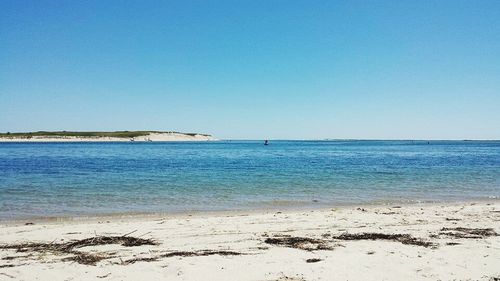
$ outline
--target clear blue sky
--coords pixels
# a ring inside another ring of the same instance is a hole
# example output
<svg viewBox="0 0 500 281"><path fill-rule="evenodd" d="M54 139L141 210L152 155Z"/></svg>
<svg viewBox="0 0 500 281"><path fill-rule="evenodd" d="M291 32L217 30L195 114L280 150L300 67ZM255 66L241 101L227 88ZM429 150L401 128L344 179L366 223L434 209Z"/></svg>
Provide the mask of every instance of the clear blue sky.
<svg viewBox="0 0 500 281"><path fill-rule="evenodd" d="M249 0L179 1L19 1L1 0L0 5L0 131L65 130L168 130L209 133L221 138L272 139L364 138L469 139L500 139L500 1L445 1L308 1Z"/></svg>

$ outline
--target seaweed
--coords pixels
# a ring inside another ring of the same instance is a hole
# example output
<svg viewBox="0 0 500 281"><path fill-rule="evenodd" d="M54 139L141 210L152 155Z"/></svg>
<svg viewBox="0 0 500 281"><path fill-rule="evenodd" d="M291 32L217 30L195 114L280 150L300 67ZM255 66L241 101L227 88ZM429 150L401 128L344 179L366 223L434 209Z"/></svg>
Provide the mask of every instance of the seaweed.
<svg viewBox="0 0 500 281"><path fill-rule="evenodd" d="M134 232L121 236L99 236L77 240L74 240L62 243L33 243L33 242L14 244L6 244L0 245L0 250L5 249L12 249L18 252L26 252L49 253L57 255L71 255L68 257L64 257L61 261L71 261L86 265L94 265L103 260L117 257L107 253L88 253L77 250L89 246L97 246L113 244L117 244L126 247L133 247L145 245L158 245L157 242L151 239L147 239L125 236ZM138 262L151 262L159 260L161 258L176 257L207 256L214 255L229 256L242 255L243 253L233 251L213 250L201 250L199 251L176 251L170 252L156 256L135 258L129 259L121 262L122 265L132 264ZM18 258L14 256L9 256L2 259L7 260ZM12 265L5 265L1 267L9 267Z"/></svg>
<svg viewBox="0 0 500 281"><path fill-rule="evenodd" d="M322 259L316 258L309 258L311 259L307 259L306 262L309 263L314 263L322 261Z"/></svg>
<svg viewBox="0 0 500 281"><path fill-rule="evenodd" d="M94 265L98 262L113 257L113 256L101 254L96 254L77 252L71 252L75 255L62 259L64 261L71 261L86 265Z"/></svg>
<svg viewBox="0 0 500 281"><path fill-rule="evenodd" d="M443 227L439 233L439 235L443 235L452 237L456 238L471 239L481 239L487 237L494 236L498 236L498 232L497 234L492 228L467 228L461 227L449 228Z"/></svg>
<svg viewBox="0 0 500 281"><path fill-rule="evenodd" d="M143 257L141 258L134 258L127 260L123 261L122 263L123 265L132 264L138 262L149 262L158 261L158 257Z"/></svg>
<svg viewBox="0 0 500 281"><path fill-rule="evenodd" d="M216 255L227 256L242 255L243 253L231 251L206 250L202 250L198 251L175 251L151 257L147 257L135 258L123 261L121 264L125 265L134 263L139 262L152 262L157 261L161 258L178 257L182 257L205 256Z"/></svg>
<svg viewBox="0 0 500 281"><path fill-rule="evenodd" d="M66 255L71 254L72 256L63 259L63 261L73 261L81 264L90 265L94 265L99 261L113 257L110 255L85 253L75 250L77 249L90 246L96 246L114 244L118 244L127 247L131 247L145 245L157 245L159 244L151 239L147 239L124 236L99 236L77 240L70 241L62 243L35 243L31 242L15 244L6 244L0 245L0 250L11 249L16 250L16 252L27 252L50 253L58 255Z"/></svg>
<svg viewBox="0 0 500 281"><path fill-rule="evenodd" d="M203 256L218 255L225 256L242 255L240 252L228 251L208 250L202 250L198 251L176 251L160 255L160 257L167 257L165 258L179 256L184 257L199 256Z"/></svg>
<svg viewBox="0 0 500 281"><path fill-rule="evenodd" d="M415 238L408 234L395 234L373 233L358 233L354 234L350 233L345 233L336 236L332 236L333 239L340 240L345 240L349 241L358 240L383 240L399 242L403 244L410 245L420 246L425 247L433 247L437 246L434 243L422 240L423 239Z"/></svg>
<svg viewBox="0 0 500 281"><path fill-rule="evenodd" d="M292 248L300 249L309 251L318 250L331 250L334 248L328 245L328 241L320 239L311 238L305 237L290 237L286 236L284 237L280 237L266 238L264 242L268 244L277 245Z"/></svg>

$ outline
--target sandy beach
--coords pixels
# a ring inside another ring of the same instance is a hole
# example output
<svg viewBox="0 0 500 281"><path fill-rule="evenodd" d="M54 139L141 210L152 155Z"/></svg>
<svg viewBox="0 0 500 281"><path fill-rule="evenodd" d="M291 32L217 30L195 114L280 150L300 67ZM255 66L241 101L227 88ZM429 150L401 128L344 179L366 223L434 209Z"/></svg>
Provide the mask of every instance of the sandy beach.
<svg viewBox="0 0 500 281"><path fill-rule="evenodd" d="M0 142L126 142L135 141L139 142L154 141L213 141L217 139L209 135L199 134L191 134L177 133L173 132L171 133L151 133L143 136L139 136L130 138L116 137L88 137L66 136L34 136L30 138L22 137L0 137Z"/></svg>
<svg viewBox="0 0 500 281"><path fill-rule="evenodd" d="M500 276L500 201L489 202L403 205L380 205L313 210L240 212L88 218L36 221L3 222L0 229L0 280L387 280L498 280Z"/></svg>

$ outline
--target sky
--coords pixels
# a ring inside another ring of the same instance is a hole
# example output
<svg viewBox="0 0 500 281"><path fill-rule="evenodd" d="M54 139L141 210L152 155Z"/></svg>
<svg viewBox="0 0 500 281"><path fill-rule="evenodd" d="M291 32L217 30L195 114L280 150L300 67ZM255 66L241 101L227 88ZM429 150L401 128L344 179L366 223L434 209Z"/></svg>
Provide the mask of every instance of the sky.
<svg viewBox="0 0 500 281"><path fill-rule="evenodd" d="M234 0L90 1L2 0L0 4L0 132L51 130L103 131L112 130L158 130L207 133L223 139L500 139L500 1L423 0L415 1L328 1Z"/></svg>

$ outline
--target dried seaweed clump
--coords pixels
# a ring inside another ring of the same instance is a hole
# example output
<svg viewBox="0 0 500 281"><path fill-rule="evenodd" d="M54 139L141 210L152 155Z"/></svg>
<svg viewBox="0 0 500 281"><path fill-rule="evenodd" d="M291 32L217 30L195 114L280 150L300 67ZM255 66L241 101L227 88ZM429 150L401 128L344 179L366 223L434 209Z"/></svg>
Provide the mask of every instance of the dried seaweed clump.
<svg viewBox="0 0 500 281"><path fill-rule="evenodd" d="M126 247L130 247L146 245L158 245L158 243L151 239L138 238L134 237L124 236L95 236L97 237L88 238L80 240L77 240L73 242L65 243L65 247L68 249L78 248L90 246L94 246L114 244L118 244Z"/></svg>
<svg viewBox="0 0 500 281"><path fill-rule="evenodd" d="M306 262L309 263L314 263L322 261L322 259L316 258L309 258L311 259L307 259Z"/></svg>
<svg viewBox="0 0 500 281"><path fill-rule="evenodd" d="M202 250L198 251L177 251L164 254L159 257L172 257L179 256L183 257L198 256L205 256L216 255L227 256L238 255L242 255L242 253L233 251L212 250Z"/></svg>
<svg viewBox="0 0 500 281"><path fill-rule="evenodd" d="M72 261L87 265L94 265L98 262L112 257L111 255L89 253L85 253L77 250L77 249L90 246L96 246L114 244L118 244L127 247L146 245L157 245L157 243L151 239L147 239L124 236L98 236L94 237L60 243L35 243L31 242L15 244L6 244L0 245L0 250L12 249L18 252L24 252L51 253L57 255L73 255L62 260L65 261Z"/></svg>
<svg viewBox="0 0 500 281"><path fill-rule="evenodd" d="M62 259L64 261L69 261L76 262L80 264L89 265L94 265L98 262L105 259L108 259L114 256L111 255L101 254L86 253L74 251L75 252L71 252L75 255Z"/></svg>
<svg viewBox="0 0 500 281"><path fill-rule="evenodd" d="M328 245L328 241L324 240L305 237L290 237L286 236L284 237L280 237L266 238L264 242L268 244L277 245L292 248L300 249L309 251L318 250L331 250L334 248Z"/></svg>
<svg viewBox="0 0 500 281"><path fill-rule="evenodd" d="M475 239L481 239L487 237L494 236L498 236L498 234L491 228L472 228L456 227L454 228L442 228L439 234L448 236L456 238Z"/></svg>
<svg viewBox="0 0 500 281"><path fill-rule="evenodd" d="M227 256L242 255L242 253L233 251L206 250L201 250L199 251L177 251L171 252L156 256L150 257L135 258L123 261L122 263L123 265L132 264L138 262L152 262L157 261L161 258L178 257L182 257L205 256L216 255Z"/></svg>
<svg viewBox="0 0 500 281"><path fill-rule="evenodd" d="M332 236L333 239L350 241L357 240L383 240L399 242L403 244L420 246L427 247L432 247L436 246L434 243L422 240L423 239L415 238L408 234L395 234L373 233L358 233L354 234L348 233L344 233L337 236Z"/></svg>

